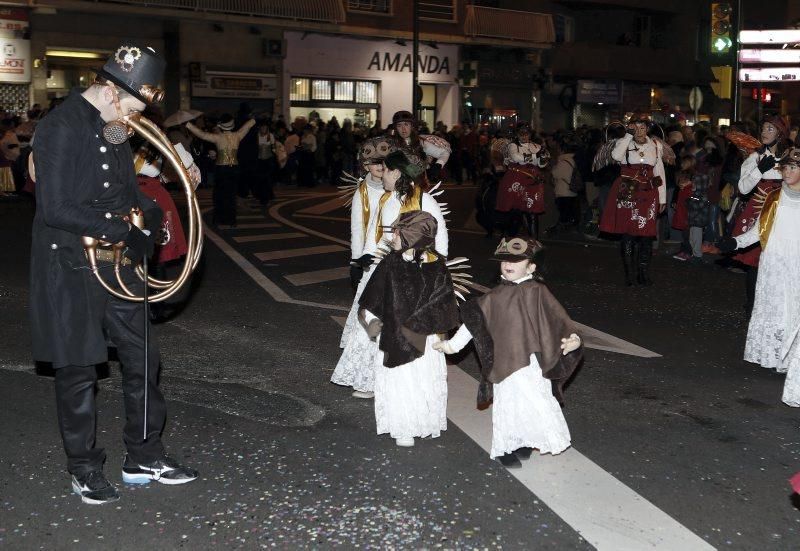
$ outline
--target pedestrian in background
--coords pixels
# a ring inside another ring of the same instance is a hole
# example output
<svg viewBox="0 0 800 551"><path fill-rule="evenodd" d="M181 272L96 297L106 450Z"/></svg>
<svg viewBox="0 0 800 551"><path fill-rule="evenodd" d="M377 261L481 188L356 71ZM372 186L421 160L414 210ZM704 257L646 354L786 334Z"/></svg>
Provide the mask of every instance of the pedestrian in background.
<svg viewBox="0 0 800 551"><path fill-rule="evenodd" d="M254 119L248 119L239 130L234 131L234 120L230 114L223 114L217 124L214 132L205 132L190 122L185 125L189 131L199 138L214 144L217 152L214 173L214 181L213 200L214 204L213 223L235 226L237 222L236 216L237 206L236 198L239 185L240 172L238 164L238 147L240 142L251 128L256 124Z"/></svg>

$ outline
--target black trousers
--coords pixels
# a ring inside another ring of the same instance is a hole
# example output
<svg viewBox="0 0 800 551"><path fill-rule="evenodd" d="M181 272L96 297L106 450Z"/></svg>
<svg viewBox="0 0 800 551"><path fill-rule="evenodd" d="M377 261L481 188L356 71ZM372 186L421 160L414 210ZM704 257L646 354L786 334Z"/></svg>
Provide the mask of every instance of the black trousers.
<svg viewBox="0 0 800 551"><path fill-rule="evenodd" d="M160 435L166 419L166 403L158 387L158 376L160 365L160 356L155 336L151 327L149 345L148 438L143 440L144 407L144 314L142 304L119 300L112 297L108 300L104 314L103 325L109 339L116 347L122 370L122 388L124 400L125 420L123 439L128 453L133 460L139 462L148 462L163 456L164 450ZM79 476L102 467L105 457L104 449L97 447L96 438L97 417L95 397L96 393L97 373L95 365L85 366L68 366L57 369L55 375L55 388L59 425L67 460L67 468L70 473Z"/></svg>
<svg viewBox="0 0 800 551"><path fill-rule="evenodd" d="M240 171L238 166L223 166L219 165L215 167L214 176L213 202L214 206L213 221L218 224L231 225L236 225L236 208L237 194L240 176Z"/></svg>

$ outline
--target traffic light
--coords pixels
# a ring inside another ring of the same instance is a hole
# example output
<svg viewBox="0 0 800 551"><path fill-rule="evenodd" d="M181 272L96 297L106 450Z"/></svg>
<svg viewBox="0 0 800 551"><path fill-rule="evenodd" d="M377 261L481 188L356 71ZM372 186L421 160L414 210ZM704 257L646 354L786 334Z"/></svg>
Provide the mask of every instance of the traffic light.
<svg viewBox="0 0 800 551"><path fill-rule="evenodd" d="M731 37L732 29L731 16L733 11L730 3L725 2L711 3L711 35L710 42L711 52L715 54L723 54L728 53L733 44Z"/></svg>

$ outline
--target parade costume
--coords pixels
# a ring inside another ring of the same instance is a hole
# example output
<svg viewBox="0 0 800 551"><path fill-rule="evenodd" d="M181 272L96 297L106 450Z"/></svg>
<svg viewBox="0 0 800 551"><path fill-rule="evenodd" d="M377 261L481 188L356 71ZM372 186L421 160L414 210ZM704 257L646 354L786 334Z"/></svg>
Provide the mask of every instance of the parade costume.
<svg viewBox="0 0 800 551"><path fill-rule="evenodd" d="M522 143L518 139L507 144L504 151L504 163L506 170L504 175L499 184L497 199L496 210L502 212L516 211L538 215L545 212L544 193L545 176L543 170L549 159L544 153L541 145L530 142Z"/></svg>
<svg viewBox="0 0 800 551"><path fill-rule="evenodd" d="M720 249L726 252L736 249L745 249L759 243L761 251L754 305L749 323L744 355L745 360L787 374L782 399L789 406L800 407L800 311L800 288L792 276L800 271L800 190L792 189L784 179L781 188L769 192L763 202L758 219L744 234L721 240ZM793 148L781 162L782 166L793 165L796 173L800 173L800 148ZM797 189L800 179L795 174L793 185Z"/></svg>
<svg viewBox="0 0 800 551"><path fill-rule="evenodd" d="M599 226L601 232L621 235L621 252L627 286L632 284L635 270L638 283L646 285L651 284L649 272L653 246L652 241L656 236L658 218L661 209L666 203L666 194L664 160L674 162L674 152L659 139L645 135L637 142L630 130L625 136L607 143L598 153L599 158L609 155L611 159L620 164L621 174L612 184ZM649 124L649 116L638 113L631 118L628 125ZM600 163L596 157L594 164L596 170L609 163L604 159Z"/></svg>
<svg viewBox="0 0 800 551"><path fill-rule="evenodd" d="M55 387L59 423L73 488L85 503L103 503L119 499L116 490L103 476L104 450L96 446L95 365L107 361L107 338L116 346L122 369L122 388L126 419L123 436L127 453L122 474L144 482L161 475L167 483L187 482L197 477L196 471L182 467L166 457L160 436L166 417L166 403L158 387L159 351L154 341L149 346L149 377L145 381L144 360L145 319L142 304L115 298L103 289L89 267L82 242L82 235L113 243L124 241L128 246L126 254L135 261L152 250L152 238L160 225L162 214L158 205L142 193L137 184L130 145L107 140L117 122L100 117L105 94L112 93L118 117L123 117L115 84L145 103L153 96L143 95L163 77L164 63L151 49L122 45L98 74L103 80L82 94L76 91L39 123L33 148L37 200L32 239L30 304L33 359L51 363L55 369ZM134 273L130 262L122 262L121 277L129 287L141 291L142 282ZM125 221L133 206L143 210L147 234ZM149 396L148 419L144 419L143 397L147 383ZM100 270L108 273L112 266L101 259Z"/></svg>
<svg viewBox="0 0 800 551"><path fill-rule="evenodd" d="M390 192L384 191L382 180L377 180L368 172L364 178L357 181L351 200L351 281L355 288L355 297L346 321L339 345L343 350L330 381L339 385L352 387L356 392L357 397L366 397L374 389L374 357L377 352L377 345L367 335L358 319L358 301L369 279L374 272L373 261L378 253L378 245L384 234L384 220L382 213L388 201L397 202ZM366 140L359 152L359 160L360 164L382 163L385 156L395 149L384 137ZM349 192L351 188L344 187Z"/></svg>
<svg viewBox="0 0 800 551"><path fill-rule="evenodd" d="M740 194L744 197L743 206L736 216L735 223L730 233L734 237L744 235L755 225L765 198L770 192L780 189L782 177L780 173L775 167L776 161L775 154L777 143L788 135L788 129L780 116L766 120L762 125L762 129L766 126L773 127L776 131L775 139L766 144L762 138L759 149L752 151L742 163L738 186ZM746 286L746 309L749 314L754 304L761 250L760 244L755 243L733 256L734 259L750 267L747 273Z"/></svg>
<svg viewBox="0 0 800 551"><path fill-rule="evenodd" d="M450 157L452 149L447 140L435 135L417 135L417 122L414 116L408 111L398 111L393 116L392 122L395 127L395 143L396 147L418 157L424 161L427 174L427 179L431 182L436 182L440 180L441 172ZM410 136L404 137L398 133L397 128L398 123L408 123L412 128Z"/></svg>
<svg viewBox="0 0 800 551"><path fill-rule="evenodd" d="M375 360L375 409L377 434L389 433L401 446L412 446L416 437L438 437L446 427L447 385L447 369L444 357L431 347L439 340L438 334L457 327L459 319L452 279L443 258L433 250L437 226L436 220L428 212L413 210L402 214L393 226L399 250L393 250L377 266L359 301L368 333L379 334L378 341L379 351Z"/></svg>
<svg viewBox="0 0 800 551"><path fill-rule="evenodd" d="M240 176L237 151L240 143L255 124L255 119L248 119L238 130L234 131L234 124L232 116L228 115L222 117L217 125L218 133L206 132L198 128L190 122L186 122L186 128L193 134L201 139L214 144L217 150L216 163L214 171L214 181L213 198L214 208L213 219L214 223L235 226L237 221L236 214L236 199L238 191Z"/></svg>
<svg viewBox="0 0 800 551"><path fill-rule="evenodd" d="M155 253L153 260L155 264L161 264L182 258L188 251L187 241L179 214L171 195L167 192L162 183L162 160L159 156L154 158L148 149L138 151L134 158L134 166L141 192L158 204L163 213L162 223L156 235L155 244ZM199 184L199 172L190 153L179 143L175 145L183 163L191 173L196 175L196 183Z"/></svg>
<svg viewBox="0 0 800 551"><path fill-rule="evenodd" d="M563 398L563 386L582 360L583 352L574 324L566 312L545 286L529 274L513 281L503 278L501 284L479 298L468 301L461 307L463 323L451 340L438 344L437 349L450 354L458 352L473 338L481 365L482 380L493 385L492 421L493 427L490 457L514 459L508 456L521 449L520 455L525 459L532 447L542 453L559 454L570 446L570 434L559 403ZM493 259L510 262L529 261L542 245L517 238L507 242L502 240ZM567 336L575 339L574 349L563 355L562 343Z"/></svg>
<svg viewBox="0 0 800 551"><path fill-rule="evenodd" d="M20 152L20 144L15 132L8 130L0 139L0 196L17 191L12 169L14 162L19 158Z"/></svg>
<svg viewBox="0 0 800 551"><path fill-rule="evenodd" d="M355 298L347 318L340 342L343 351L331 379L333 383L354 388L356 397L371 397L375 382L375 357L378 347L368 336L358 319L358 303L363 291L374 272L374 263L381 260L379 247L383 242L383 249L392 236L391 225L402 213L419 210L427 212L433 216L437 223L437 227L434 245L435 250L445 258L448 253L448 236L444 212L434 197L422 191L419 186L414 186L409 196L400 198L394 192L383 192L378 196L377 189L373 190L373 199L377 197L376 205L369 204L368 224L364 231L364 212L363 192L370 193L366 180L359 183L353 196L351 223L351 256L364 271L357 286ZM384 138L377 138L372 142L368 142L361 151L372 150L380 158L395 150ZM422 162L418 157L399 152L411 160L421 174Z"/></svg>

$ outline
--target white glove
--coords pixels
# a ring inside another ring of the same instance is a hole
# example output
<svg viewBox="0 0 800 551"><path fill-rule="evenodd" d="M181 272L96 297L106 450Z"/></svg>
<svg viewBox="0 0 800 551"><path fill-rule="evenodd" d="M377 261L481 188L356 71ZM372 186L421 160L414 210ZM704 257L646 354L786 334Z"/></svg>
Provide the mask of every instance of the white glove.
<svg viewBox="0 0 800 551"><path fill-rule="evenodd" d="M571 352L576 350L580 347L581 343L580 337L577 334L573 333L567 338L561 338L562 345L561 343L562 354L566 355Z"/></svg>
<svg viewBox="0 0 800 551"><path fill-rule="evenodd" d="M449 340L444 340L442 341L436 342L431 345L433 349L445 354L455 354L456 352L451 345Z"/></svg>

